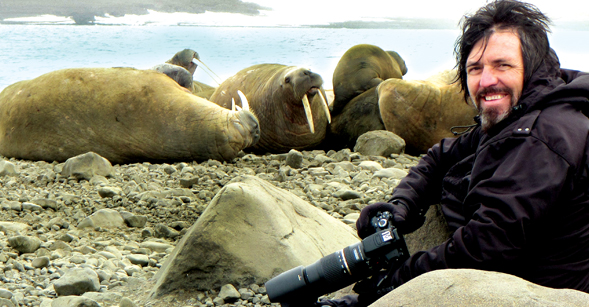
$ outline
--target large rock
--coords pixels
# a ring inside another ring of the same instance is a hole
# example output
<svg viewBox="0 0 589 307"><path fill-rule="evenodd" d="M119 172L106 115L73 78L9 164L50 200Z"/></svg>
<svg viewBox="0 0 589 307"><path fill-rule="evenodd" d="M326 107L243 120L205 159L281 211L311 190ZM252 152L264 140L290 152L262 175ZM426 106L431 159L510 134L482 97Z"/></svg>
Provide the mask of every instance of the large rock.
<svg viewBox="0 0 589 307"><path fill-rule="evenodd" d="M435 205L430 207L430 208L426 214L426 220L420 228L409 234L404 235L409 252L413 254L419 251L427 250L441 244L451 237L452 232L449 229L442 213L440 205Z"/></svg>
<svg viewBox="0 0 589 307"><path fill-rule="evenodd" d="M89 152L84 154L83 154L67 159L61 172L61 175L65 177L73 176L79 179L91 180L94 175L98 175L106 177L114 175L114 169L108 160L93 152Z"/></svg>
<svg viewBox="0 0 589 307"><path fill-rule="evenodd" d="M64 297L60 297L56 299L51 303L51 307L100 307L100 305L95 301L91 299L85 297L73 296L66 296Z"/></svg>
<svg viewBox="0 0 589 307"><path fill-rule="evenodd" d="M0 176L16 176L18 175L18 171L16 170L16 166L12 162L1 159L0 160Z"/></svg>
<svg viewBox="0 0 589 307"><path fill-rule="evenodd" d="M81 295L89 291L100 291L100 284L98 274L93 270L89 268L74 268L69 270L61 277L53 283L54 288L56 293L60 296Z"/></svg>
<svg viewBox="0 0 589 307"><path fill-rule="evenodd" d="M176 290L203 290L220 287L226 284L240 285L261 284L280 273L300 265L309 265L319 259L359 240L353 229L287 191L280 189L265 181L252 176L239 176L228 183L215 197L202 215L178 244L156 277L157 281L152 293L157 296Z"/></svg>
<svg viewBox="0 0 589 307"><path fill-rule="evenodd" d="M0 223L0 231L7 232L5 231L20 232L27 230L29 227L29 225L24 223L16 222L7 222L3 221L1 222Z"/></svg>
<svg viewBox="0 0 589 307"><path fill-rule="evenodd" d="M515 276L502 273L465 269L448 269L429 272L417 277L396 289L377 301L370 305L370 307L413 306L427 307L432 306L471 306L486 307L509 306L550 306L585 307L589 305L589 294L580 291L568 289L553 289L537 285Z"/></svg>
<svg viewBox="0 0 589 307"><path fill-rule="evenodd" d="M390 131L380 130L376 130L374 131L370 131L363 134L358 138L354 147L354 151L364 155L371 155L388 157L392 154L400 154L404 152L405 146L405 141L400 137Z"/></svg>
<svg viewBox="0 0 589 307"><path fill-rule="evenodd" d="M29 236L25 236L19 235L21 236L10 237L8 240L9 246L15 249L20 253L31 253L35 252L39 248L41 244L41 240L36 237Z"/></svg>
<svg viewBox="0 0 589 307"><path fill-rule="evenodd" d="M126 227L125 221L119 212L115 210L111 209L101 209L94 213L90 216L83 219L77 227L80 228L93 227L111 228Z"/></svg>

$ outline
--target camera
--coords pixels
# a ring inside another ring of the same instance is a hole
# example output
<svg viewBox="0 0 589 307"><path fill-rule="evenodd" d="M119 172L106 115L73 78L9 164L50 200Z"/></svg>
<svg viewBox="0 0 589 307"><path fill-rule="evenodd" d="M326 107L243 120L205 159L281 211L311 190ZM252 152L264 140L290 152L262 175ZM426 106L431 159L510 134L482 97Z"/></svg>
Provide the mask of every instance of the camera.
<svg viewBox="0 0 589 307"><path fill-rule="evenodd" d="M371 219L371 225L377 231L360 242L353 244L320 259L314 263L305 267L300 266L284 272L265 283L266 291L271 302L279 302L284 307L293 307L312 306L319 296L336 291L349 285L373 275L383 269L398 266L410 257L404 238L392 224L392 213L384 211L379 213Z"/></svg>

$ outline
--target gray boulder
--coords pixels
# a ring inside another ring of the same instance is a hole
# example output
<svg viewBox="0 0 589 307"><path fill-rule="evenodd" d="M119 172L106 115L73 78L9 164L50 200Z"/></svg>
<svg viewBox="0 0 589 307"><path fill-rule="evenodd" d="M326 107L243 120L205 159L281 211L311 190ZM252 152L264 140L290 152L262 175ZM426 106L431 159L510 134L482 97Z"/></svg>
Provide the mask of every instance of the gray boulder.
<svg viewBox="0 0 589 307"><path fill-rule="evenodd" d="M291 149L288 153L286 159L286 165L287 165L293 168L297 169L302 167L303 159L303 154L295 149Z"/></svg>
<svg viewBox="0 0 589 307"><path fill-rule="evenodd" d="M413 232L404 236L408 249L411 255L419 251L427 250L443 243L450 238L451 234L441 210L441 205L435 205L430 207L430 208L426 214L426 220L420 228Z"/></svg>
<svg viewBox="0 0 589 307"><path fill-rule="evenodd" d="M234 301L240 298L241 294L239 292L234 286L230 284L227 284L221 287L221 288L218 296L224 300L225 301Z"/></svg>
<svg viewBox="0 0 589 307"><path fill-rule="evenodd" d="M102 187L98 188L98 194L103 198L112 198L117 195L119 195L122 193L122 189L117 187L116 187L104 186L106 187Z"/></svg>
<svg viewBox="0 0 589 307"><path fill-rule="evenodd" d="M392 132L384 130L375 130L364 133L358 138L354 147L354 151L364 155L381 156L388 157L392 154L400 154L404 152L406 144L402 138Z"/></svg>
<svg viewBox="0 0 589 307"><path fill-rule="evenodd" d="M41 242L37 237L23 236L15 236L8 239L9 246L16 250L20 253L32 253L39 249Z"/></svg>
<svg viewBox="0 0 589 307"><path fill-rule="evenodd" d="M6 231L19 232L27 230L29 227L29 225L24 223L16 222L6 222L2 221L4 222L0 222L0 231Z"/></svg>
<svg viewBox="0 0 589 307"><path fill-rule="evenodd" d="M100 305L95 301L89 298L77 296L67 296L63 297L60 297L52 301L51 306L52 307L100 307Z"/></svg>
<svg viewBox="0 0 589 307"><path fill-rule="evenodd" d="M14 163L1 159L0 160L0 176L17 176L18 174L18 172Z"/></svg>
<svg viewBox="0 0 589 307"><path fill-rule="evenodd" d="M154 252L166 252L166 250L173 248L173 245L168 244L159 242L150 241L146 241L139 244L140 248L146 248Z"/></svg>
<svg viewBox="0 0 589 307"><path fill-rule="evenodd" d="M92 227L113 228L122 227L126 227L126 223L121 215L118 211L111 209L101 209L90 216L83 219L77 227L79 228Z"/></svg>
<svg viewBox="0 0 589 307"><path fill-rule="evenodd" d="M98 274L93 270L89 268L73 268L65 272L63 276L56 280L53 284L56 293L60 296L80 295L90 291L99 291L100 287Z"/></svg>
<svg viewBox="0 0 589 307"><path fill-rule="evenodd" d="M392 167L391 168L387 168L376 171L373 176L375 177L382 178L398 179L399 180L405 177L408 173L407 171L400 169Z"/></svg>
<svg viewBox="0 0 589 307"><path fill-rule="evenodd" d="M147 216L141 215L136 215L132 213L124 211L121 211L120 214L127 226L132 227L142 228L146 225L147 221Z"/></svg>
<svg viewBox="0 0 589 307"><path fill-rule="evenodd" d="M588 306L589 294L580 291L568 289L553 289L537 285L515 276L502 273L467 269L447 269L430 272L417 277L396 289L369 306L372 307L411 306L429 307L440 306L471 306L486 307L509 306L543 307L548 306L577 307Z"/></svg>
<svg viewBox="0 0 589 307"><path fill-rule="evenodd" d="M15 307L15 304L11 301L9 299L1 298L0 299L0 306L3 307Z"/></svg>
<svg viewBox="0 0 589 307"><path fill-rule="evenodd" d="M238 176L221 189L198 220L183 237L155 277L156 283L151 295L158 296L177 290L203 290L220 287L226 284L240 285L261 284L280 273L300 265L308 265L327 255L359 241L353 229L291 193L253 176Z"/></svg>
<svg viewBox="0 0 589 307"><path fill-rule="evenodd" d="M73 157L66 160L61 171L61 176L68 177L72 176L78 179L82 179L91 180L94 175L98 175L106 177L110 177L114 176L114 169L112 165L108 160L93 152L89 152L84 154Z"/></svg>

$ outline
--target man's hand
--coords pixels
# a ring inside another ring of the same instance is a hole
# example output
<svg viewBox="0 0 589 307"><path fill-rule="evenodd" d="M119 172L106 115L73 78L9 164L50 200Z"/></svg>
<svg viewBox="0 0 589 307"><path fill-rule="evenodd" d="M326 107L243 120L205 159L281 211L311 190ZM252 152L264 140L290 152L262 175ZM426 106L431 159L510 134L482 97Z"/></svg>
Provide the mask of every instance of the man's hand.
<svg viewBox="0 0 589 307"><path fill-rule="evenodd" d="M405 234L412 232L419 228L423 223L425 219L424 214L418 213L414 213L409 216L409 209L407 205L398 200L394 200L392 203L382 202L372 204L367 206L361 211L360 216L356 222L357 234L363 239L376 232L374 227L371 224L371 219L379 212L389 211L393 217L392 224L398 229L400 233Z"/></svg>

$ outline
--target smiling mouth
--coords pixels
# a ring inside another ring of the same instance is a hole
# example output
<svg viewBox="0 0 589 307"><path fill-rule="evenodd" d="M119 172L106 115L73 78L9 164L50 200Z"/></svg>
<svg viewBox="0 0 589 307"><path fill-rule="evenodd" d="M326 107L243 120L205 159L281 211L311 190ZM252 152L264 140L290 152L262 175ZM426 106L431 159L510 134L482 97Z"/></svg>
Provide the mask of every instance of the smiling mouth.
<svg viewBox="0 0 589 307"><path fill-rule="evenodd" d="M499 94L501 95L484 96L483 98L487 101L498 100L503 98L507 95L503 94Z"/></svg>

